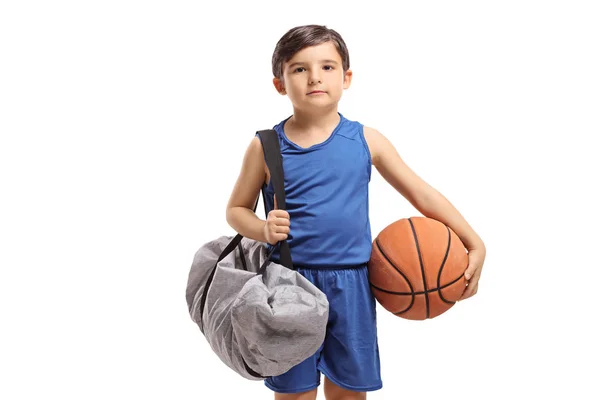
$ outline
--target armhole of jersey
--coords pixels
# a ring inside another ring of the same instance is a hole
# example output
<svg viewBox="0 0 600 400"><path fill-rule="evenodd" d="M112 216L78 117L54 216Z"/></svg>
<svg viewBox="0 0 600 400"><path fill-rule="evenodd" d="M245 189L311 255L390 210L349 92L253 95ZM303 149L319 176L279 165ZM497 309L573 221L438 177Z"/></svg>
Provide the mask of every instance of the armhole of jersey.
<svg viewBox="0 0 600 400"><path fill-rule="evenodd" d="M271 181L269 178L269 185L265 184L263 179L261 190L265 190L271 183ZM261 141L261 147L262 145L264 149L264 143L263 145L262 139L258 133L258 131L255 135L257 138L258 136L260 143ZM263 149L263 159L265 163L265 168L269 169L266 166L266 155Z"/></svg>
<svg viewBox="0 0 600 400"><path fill-rule="evenodd" d="M370 182L371 178L372 164L372 160L370 152L368 145L364 136L364 125L360 123L360 134L359 134L368 159L368 166L367 166L369 182Z"/></svg>
<svg viewBox="0 0 600 400"><path fill-rule="evenodd" d="M266 185L263 180L261 188L259 195L263 200L262 205L263 203L263 210L265 219L266 219L268 214L267 199L266 200L267 193L269 186L273 186L271 180L269 180L269 185ZM261 137L260 136L258 132L254 135L258 137L260 142L261 142L261 146L263 146L263 142ZM266 155L263 149L263 157L266 167Z"/></svg>

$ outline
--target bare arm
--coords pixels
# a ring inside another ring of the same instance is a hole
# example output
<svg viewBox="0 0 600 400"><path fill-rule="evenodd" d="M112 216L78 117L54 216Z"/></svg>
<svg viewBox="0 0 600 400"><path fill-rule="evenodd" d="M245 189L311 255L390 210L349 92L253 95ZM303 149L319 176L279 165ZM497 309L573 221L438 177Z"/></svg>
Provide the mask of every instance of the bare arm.
<svg viewBox="0 0 600 400"><path fill-rule="evenodd" d="M427 183L405 164L392 144L386 137L376 130L365 126L364 133L371 152L373 163L384 179L401 194L420 212L425 216L439 221L450 227L459 237L468 250L479 249L485 252L485 247L482 240L453 205L439 192Z"/></svg>
<svg viewBox="0 0 600 400"><path fill-rule="evenodd" d="M266 167L263 154L262 145L259 138L255 137L248 147L244 156L243 162L240 173L235 184L226 209L226 218L228 223L235 231L248 238L263 242L266 242L264 230L265 221L261 219L253 212L253 208L259 195L261 187L266 178Z"/></svg>
<svg viewBox="0 0 600 400"><path fill-rule="evenodd" d="M281 240L286 240L289 232L289 214L282 210L272 210L267 217L267 221L260 219L253 210L262 186L270 177L265 161L261 142L259 138L255 137L247 149L244 158L241 170L230 197L226 211L226 218L229 225L244 237L263 242L274 244Z"/></svg>
<svg viewBox="0 0 600 400"><path fill-rule="evenodd" d="M458 236L468 250L469 264L464 274L468 282L467 288L459 300L463 300L472 296L477 293L480 276L486 253L486 249L483 241L454 206L443 195L428 184L405 164L390 141L375 129L364 127L364 132L371 154L373 163L384 179L401 194L418 210L425 216L439 221L450 227Z"/></svg>

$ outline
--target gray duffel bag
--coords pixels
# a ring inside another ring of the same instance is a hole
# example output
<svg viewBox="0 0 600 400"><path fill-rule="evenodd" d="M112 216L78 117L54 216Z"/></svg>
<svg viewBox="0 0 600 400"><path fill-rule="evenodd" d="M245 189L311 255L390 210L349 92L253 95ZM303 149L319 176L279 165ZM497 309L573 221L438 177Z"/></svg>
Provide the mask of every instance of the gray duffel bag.
<svg viewBox="0 0 600 400"><path fill-rule="evenodd" d="M279 242L281 264L269 261L275 247L268 254L265 244L239 235L233 237L223 236L205 244L196 252L189 275L186 292L186 300L191 318L197 324L213 350L225 364L247 379L258 380L284 373L316 352L324 340L329 308L326 296L308 280L294 270L287 241ZM285 198L282 163L277 133L272 130L258 131L280 209L285 209Z"/></svg>

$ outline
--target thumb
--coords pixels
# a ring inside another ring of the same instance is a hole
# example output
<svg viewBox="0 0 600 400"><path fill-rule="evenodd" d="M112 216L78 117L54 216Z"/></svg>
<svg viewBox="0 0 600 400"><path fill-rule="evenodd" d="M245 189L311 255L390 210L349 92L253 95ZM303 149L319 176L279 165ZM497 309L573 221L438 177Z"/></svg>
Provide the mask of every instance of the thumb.
<svg viewBox="0 0 600 400"><path fill-rule="evenodd" d="M277 201L276 196L275 194L274 196L274 209L278 209Z"/></svg>
<svg viewBox="0 0 600 400"><path fill-rule="evenodd" d="M470 280L482 265L483 262L482 255L478 250L473 249L468 252L468 265L465 271L464 275L467 280Z"/></svg>
<svg viewBox="0 0 600 400"><path fill-rule="evenodd" d="M475 270L475 266L473 264L469 264L469 265L466 270L464 274L465 278L468 280L472 277Z"/></svg>
<svg viewBox="0 0 600 400"><path fill-rule="evenodd" d="M465 271L464 275L467 280L470 280L473 276L477 269L477 262L475 258L470 256L467 268Z"/></svg>

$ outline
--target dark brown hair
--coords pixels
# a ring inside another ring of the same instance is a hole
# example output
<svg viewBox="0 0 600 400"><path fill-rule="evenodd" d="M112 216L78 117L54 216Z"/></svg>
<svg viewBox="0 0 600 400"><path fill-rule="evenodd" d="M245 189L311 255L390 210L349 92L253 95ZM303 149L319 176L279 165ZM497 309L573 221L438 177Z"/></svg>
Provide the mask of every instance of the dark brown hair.
<svg viewBox="0 0 600 400"><path fill-rule="evenodd" d="M330 41L334 43L342 60L343 71L346 72L350 66L348 50L344 41L339 33L332 29L319 25L305 25L296 27L291 29L283 35L276 45L272 58L272 70L274 77L281 79L283 70L283 64L288 61L299 51L307 47L321 44Z"/></svg>

